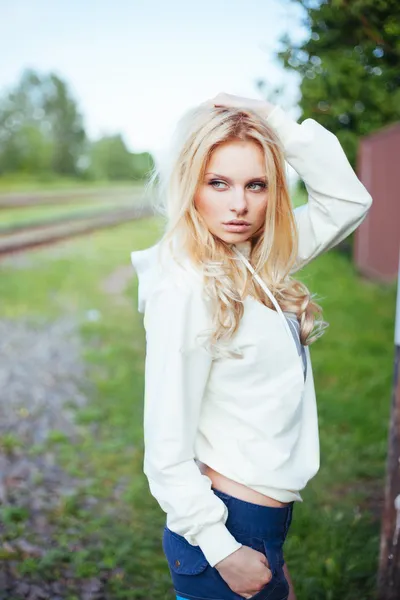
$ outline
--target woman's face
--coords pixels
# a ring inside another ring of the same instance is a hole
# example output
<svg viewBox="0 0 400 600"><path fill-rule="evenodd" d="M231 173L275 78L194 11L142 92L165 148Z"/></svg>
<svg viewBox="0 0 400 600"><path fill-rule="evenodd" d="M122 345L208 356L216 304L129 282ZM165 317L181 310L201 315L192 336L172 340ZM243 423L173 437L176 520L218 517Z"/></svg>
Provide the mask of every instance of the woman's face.
<svg viewBox="0 0 400 600"><path fill-rule="evenodd" d="M265 171L263 150L254 142L234 140L221 144L213 152L206 167L204 180L200 184L195 197L195 206L205 221L210 232L227 243L236 243L245 241L251 238L264 224L268 195L268 189Z"/></svg>

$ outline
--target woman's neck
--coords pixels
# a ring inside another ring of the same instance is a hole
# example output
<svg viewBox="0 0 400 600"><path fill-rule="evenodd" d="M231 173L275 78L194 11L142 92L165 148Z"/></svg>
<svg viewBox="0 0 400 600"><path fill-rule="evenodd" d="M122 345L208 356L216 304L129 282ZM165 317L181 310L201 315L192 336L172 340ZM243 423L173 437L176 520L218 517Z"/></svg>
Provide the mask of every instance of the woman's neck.
<svg viewBox="0 0 400 600"><path fill-rule="evenodd" d="M251 242L250 240L246 240L244 241L243 241L232 244L233 245L247 258L249 257L251 250Z"/></svg>

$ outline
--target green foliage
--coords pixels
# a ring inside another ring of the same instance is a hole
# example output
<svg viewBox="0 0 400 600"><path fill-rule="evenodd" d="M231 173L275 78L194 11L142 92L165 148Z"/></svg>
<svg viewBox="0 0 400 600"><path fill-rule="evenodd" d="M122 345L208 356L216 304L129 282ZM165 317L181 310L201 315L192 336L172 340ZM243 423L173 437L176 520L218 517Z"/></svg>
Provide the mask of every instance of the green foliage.
<svg viewBox="0 0 400 600"><path fill-rule="evenodd" d="M0 96L0 176L16 173L24 176L35 175L42 181L50 181L55 178L75 177L85 180L123 180L130 181L144 179L153 164L152 156L147 152L133 153L128 150L121 135L105 136L93 143L87 138L82 117L66 82L54 73L40 75L31 69L26 69L22 74L18 83Z"/></svg>
<svg viewBox="0 0 400 600"><path fill-rule="evenodd" d="M333 0L329 2L318 0L288 0L291 4L303 7L304 23L309 32L307 38L299 43L288 33L281 38L282 48L277 54L285 68L298 73L300 77L302 119L314 118L338 137L353 167L356 167L359 138L400 119L400 3L396 0Z"/></svg>
<svg viewBox="0 0 400 600"><path fill-rule="evenodd" d="M12 455L14 451L19 449L21 447L21 443L19 439L11 432L6 432L0 436L0 451L6 455Z"/></svg>
<svg viewBox="0 0 400 600"><path fill-rule="evenodd" d="M0 509L1 522L5 524L20 523L26 521L28 517L28 510L23 507L5 506Z"/></svg>
<svg viewBox="0 0 400 600"><path fill-rule="evenodd" d="M24 71L17 85L0 99L0 174L18 171L25 173L52 172L61 175L75 175L79 174L78 161L83 151L86 138L83 122L75 101L69 91L66 83L53 73L41 76L29 69Z"/></svg>
<svg viewBox="0 0 400 600"><path fill-rule="evenodd" d="M152 157L149 153L135 154L129 151L121 135L118 134L113 136L104 136L92 144L89 150L89 158L88 177L96 179L103 176L110 180L118 180L143 179L152 165Z"/></svg>

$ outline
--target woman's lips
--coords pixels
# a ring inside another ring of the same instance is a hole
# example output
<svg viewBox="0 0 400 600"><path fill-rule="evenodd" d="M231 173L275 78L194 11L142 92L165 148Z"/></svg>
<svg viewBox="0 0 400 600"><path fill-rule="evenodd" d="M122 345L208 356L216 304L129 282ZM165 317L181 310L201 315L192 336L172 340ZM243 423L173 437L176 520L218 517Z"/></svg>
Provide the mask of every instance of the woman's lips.
<svg viewBox="0 0 400 600"><path fill-rule="evenodd" d="M223 223L223 226L226 231L235 232L239 232L237 233L243 232L248 230L251 226L250 224L229 223Z"/></svg>

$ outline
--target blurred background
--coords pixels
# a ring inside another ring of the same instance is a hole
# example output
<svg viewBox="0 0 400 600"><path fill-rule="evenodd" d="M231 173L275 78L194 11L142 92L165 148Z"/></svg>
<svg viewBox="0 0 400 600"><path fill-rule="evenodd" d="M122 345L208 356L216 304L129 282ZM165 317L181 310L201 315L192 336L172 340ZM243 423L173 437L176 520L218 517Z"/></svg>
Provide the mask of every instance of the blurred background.
<svg viewBox="0 0 400 600"><path fill-rule="evenodd" d="M314 118L338 137L351 164L375 200L370 214L356 233L303 270L300 276L320 299L330 330L311 348L320 419L321 470L302 493L305 502L298 505L284 551L299 600L370 600L376 596L393 371L393 346L400 225L397 166L400 147L400 5L397 0L265 0L197 2L146 0L84 1L0 0L0 306L0 599L172 599L170 577L160 541L165 516L150 493L142 469L143 453L142 436L144 337L141 315L137 314L137 284L129 252L155 244L162 232L162 220L152 214L146 183L151 167L162 158L177 120L185 110L221 92L266 99L279 104L296 119ZM306 188L288 165L288 174L294 207L307 201Z"/></svg>

